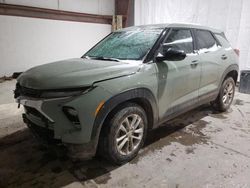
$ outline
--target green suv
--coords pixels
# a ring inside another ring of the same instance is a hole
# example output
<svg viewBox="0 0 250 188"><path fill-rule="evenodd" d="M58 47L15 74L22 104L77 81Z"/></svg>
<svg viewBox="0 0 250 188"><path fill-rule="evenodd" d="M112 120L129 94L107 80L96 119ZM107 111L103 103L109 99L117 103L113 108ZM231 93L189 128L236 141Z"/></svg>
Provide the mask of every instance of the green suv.
<svg viewBox="0 0 250 188"><path fill-rule="evenodd" d="M64 60L35 67L21 74L17 80L16 88L14 92L16 101L24 106L23 120L32 131L36 135L49 143L53 142L60 143L67 146L71 158L79 158L83 159L93 157L97 152L116 164L122 164L134 158L142 147L148 131L157 128L160 124L202 104L210 102L218 111L226 111L230 106L233 100L238 73L238 56L225 37L223 32L214 29L196 25L178 24L166 24L162 25L149 25L132 27L113 32L97 44L80 58Z"/></svg>

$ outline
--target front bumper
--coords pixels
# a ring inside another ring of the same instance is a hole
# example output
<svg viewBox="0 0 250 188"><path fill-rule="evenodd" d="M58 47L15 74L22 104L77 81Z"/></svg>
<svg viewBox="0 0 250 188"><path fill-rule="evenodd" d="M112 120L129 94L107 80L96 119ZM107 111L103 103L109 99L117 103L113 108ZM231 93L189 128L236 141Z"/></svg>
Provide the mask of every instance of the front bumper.
<svg viewBox="0 0 250 188"><path fill-rule="evenodd" d="M24 123L26 124L33 134L34 135L35 135L37 139L39 139L42 143L47 144L57 144L61 143L61 141L57 139L54 138L54 130L47 128L39 126L35 124L31 121L28 119L26 114L24 114L22 115Z"/></svg>
<svg viewBox="0 0 250 188"><path fill-rule="evenodd" d="M18 97L17 100L18 103L23 105L25 110L25 114L23 116L24 121L33 132L37 135L43 139L51 141L52 140L59 142L71 147L72 152L79 149L70 146L77 146L77 148L85 148L86 152L84 153L89 156L91 153L95 153L98 141L98 138L93 138L91 137L95 120L95 113L96 109L101 102L109 99L111 94L100 87L97 87L90 92L82 95L71 97L58 98L48 99L42 99L30 98L23 96ZM63 111L63 107L65 106L74 108L78 112L81 129L74 127L74 123L70 121ZM45 136L41 132L45 132Z"/></svg>
<svg viewBox="0 0 250 188"><path fill-rule="evenodd" d="M64 143L64 144L59 140L54 138L54 130L38 126L29 120L26 116L26 114L23 114L23 120L36 138L40 141L39 142L47 146L49 146L52 144L60 145L63 144L67 149L67 154L71 159L76 160L83 160L90 159L95 156L96 151L95 147L95 143L91 142L86 144L68 144Z"/></svg>

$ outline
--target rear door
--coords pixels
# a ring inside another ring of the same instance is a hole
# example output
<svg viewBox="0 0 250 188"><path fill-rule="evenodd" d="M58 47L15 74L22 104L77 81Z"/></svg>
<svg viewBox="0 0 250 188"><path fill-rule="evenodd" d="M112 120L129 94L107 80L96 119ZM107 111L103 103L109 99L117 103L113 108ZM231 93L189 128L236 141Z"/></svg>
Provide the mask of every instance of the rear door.
<svg viewBox="0 0 250 188"><path fill-rule="evenodd" d="M220 46L211 32L206 30L202 30L196 29L195 32L195 37L197 49L196 49L198 54L199 54L201 69L201 79L200 83L199 96L201 100L206 98L210 95L212 95L217 92L218 87L220 78L219 75L223 53L220 49L221 48Z"/></svg>

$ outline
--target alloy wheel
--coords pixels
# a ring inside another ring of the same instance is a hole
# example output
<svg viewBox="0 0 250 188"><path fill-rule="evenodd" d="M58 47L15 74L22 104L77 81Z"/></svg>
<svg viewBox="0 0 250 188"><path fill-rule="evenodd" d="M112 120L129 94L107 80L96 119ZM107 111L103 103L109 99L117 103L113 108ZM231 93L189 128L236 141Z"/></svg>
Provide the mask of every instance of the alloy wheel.
<svg viewBox="0 0 250 188"><path fill-rule="evenodd" d="M138 148L142 140L144 132L144 123L141 117L137 114L131 114L124 118L124 119L120 125L119 124L119 128L116 134L116 143L117 151L122 155L127 155L131 153Z"/></svg>
<svg viewBox="0 0 250 188"><path fill-rule="evenodd" d="M226 106L230 105L233 99L234 92L234 88L233 83L229 82L228 82L225 87L223 93L222 101L225 106Z"/></svg>

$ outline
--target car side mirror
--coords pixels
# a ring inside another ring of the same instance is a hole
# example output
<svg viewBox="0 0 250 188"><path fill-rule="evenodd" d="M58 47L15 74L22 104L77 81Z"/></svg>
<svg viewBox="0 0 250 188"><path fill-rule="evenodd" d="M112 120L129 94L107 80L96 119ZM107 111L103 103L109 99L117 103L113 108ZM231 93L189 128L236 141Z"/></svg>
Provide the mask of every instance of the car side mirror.
<svg viewBox="0 0 250 188"><path fill-rule="evenodd" d="M171 61L180 61L186 58L186 53L184 51L172 48L169 48L166 50L163 49L163 54L159 55L156 57L156 61L159 62L166 60Z"/></svg>

